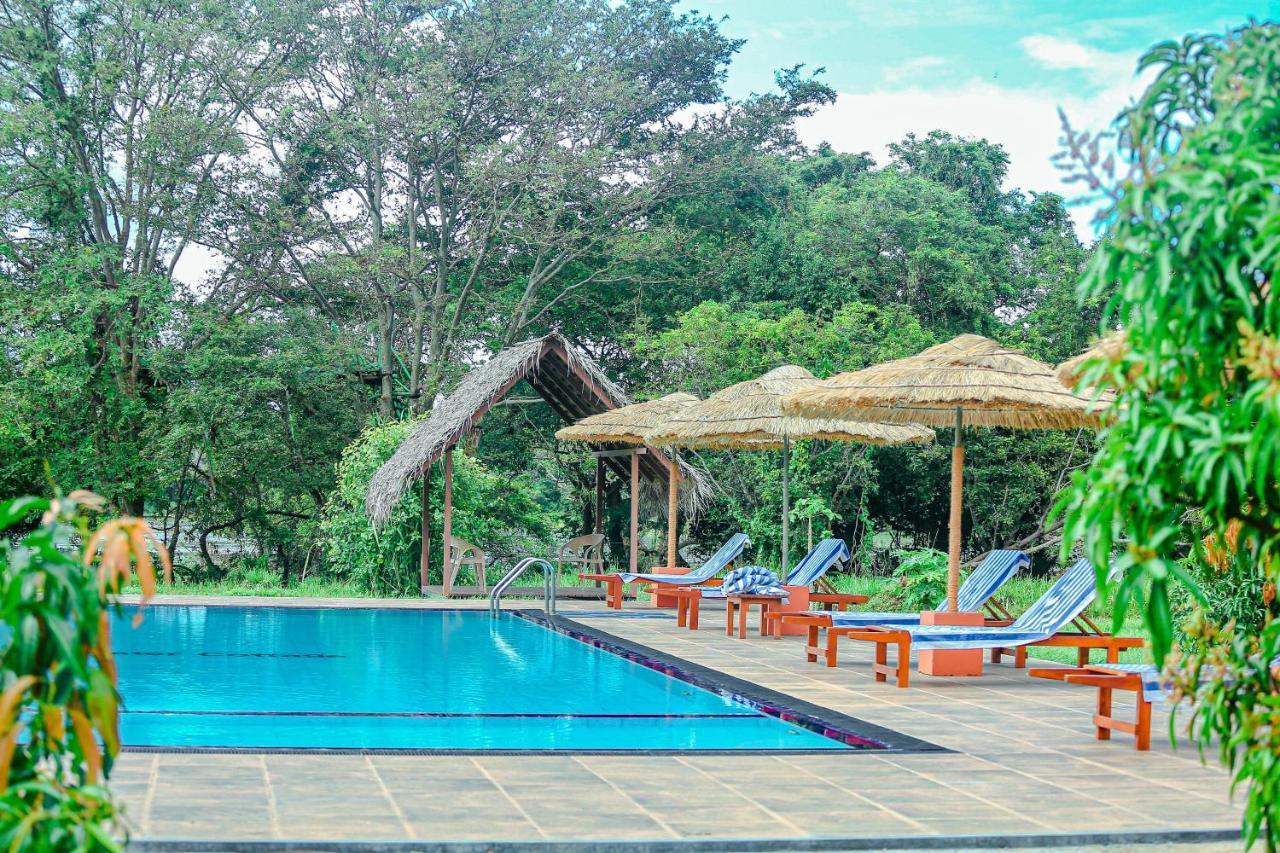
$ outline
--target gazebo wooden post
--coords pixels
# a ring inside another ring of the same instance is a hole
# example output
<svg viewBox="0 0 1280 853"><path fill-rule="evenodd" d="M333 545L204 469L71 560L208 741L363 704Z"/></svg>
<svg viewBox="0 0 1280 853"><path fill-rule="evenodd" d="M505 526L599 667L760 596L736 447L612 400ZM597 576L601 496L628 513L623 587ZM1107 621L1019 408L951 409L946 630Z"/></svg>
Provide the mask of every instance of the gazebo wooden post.
<svg viewBox="0 0 1280 853"><path fill-rule="evenodd" d="M453 448L449 447L444 454L444 496L442 532L443 546L443 592L446 597L452 595L453 577L450 552L451 548L452 520L452 492L453 470L452 456Z"/></svg>
<svg viewBox="0 0 1280 853"><path fill-rule="evenodd" d="M630 551L629 560L630 572L636 573L638 568L638 542L639 474L640 455L644 450L636 450L631 453L630 473L631 479L630 510Z"/></svg>
<svg viewBox="0 0 1280 853"><path fill-rule="evenodd" d="M420 592L425 593L429 584L430 528L430 501L431 465L427 464L423 470L423 488L421 518L420 586Z"/></svg>

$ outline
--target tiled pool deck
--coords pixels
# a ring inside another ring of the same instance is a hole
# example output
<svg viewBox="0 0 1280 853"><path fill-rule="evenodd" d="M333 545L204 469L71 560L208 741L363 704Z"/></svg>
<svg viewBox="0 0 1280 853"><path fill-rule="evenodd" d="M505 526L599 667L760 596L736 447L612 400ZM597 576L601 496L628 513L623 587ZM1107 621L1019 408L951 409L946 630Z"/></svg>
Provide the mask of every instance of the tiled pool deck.
<svg viewBox="0 0 1280 853"><path fill-rule="evenodd" d="M1035 679L1009 666L990 666L982 679L938 679L914 674L909 691L873 681L862 644L842 645L842 663L836 670L804 662L799 639L727 638L713 610L695 634L675 627L674 620L614 618L600 615L599 605L575 604L561 607L561 615L624 639L947 748L947 753L895 754L864 752L835 755L503 755L481 756L125 753L111 776L136 841L308 841L301 849L349 849L351 842L581 842L581 849L601 848L600 842L653 842L655 847L680 846L683 840L778 840L780 849L857 847L901 846L908 838L936 846L946 837L962 848L1000 835L1057 843L1062 837L1158 840L1152 833L1193 832L1221 839L1239 827L1239 808L1228 799L1228 776L1214 765L1202 766L1194 749L1169 747L1166 715L1157 711L1152 751L1138 754L1127 736L1097 743L1091 725L1093 691ZM340 602L269 599L171 599L175 603L344 605ZM396 601L387 606L463 606L468 603Z"/></svg>

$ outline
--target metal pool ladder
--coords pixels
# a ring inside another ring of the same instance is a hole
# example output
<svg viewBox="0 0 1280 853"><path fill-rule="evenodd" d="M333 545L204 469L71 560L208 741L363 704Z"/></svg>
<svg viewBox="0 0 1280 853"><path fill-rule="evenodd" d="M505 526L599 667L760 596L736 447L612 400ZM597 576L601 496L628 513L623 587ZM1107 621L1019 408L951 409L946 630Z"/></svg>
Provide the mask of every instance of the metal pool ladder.
<svg viewBox="0 0 1280 853"><path fill-rule="evenodd" d="M544 584L544 610L549 615L556 615L556 569L545 559L530 557L521 560L494 586L489 596L489 607L491 615L497 616L501 609L501 595L529 568L536 565L542 569Z"/></svg>

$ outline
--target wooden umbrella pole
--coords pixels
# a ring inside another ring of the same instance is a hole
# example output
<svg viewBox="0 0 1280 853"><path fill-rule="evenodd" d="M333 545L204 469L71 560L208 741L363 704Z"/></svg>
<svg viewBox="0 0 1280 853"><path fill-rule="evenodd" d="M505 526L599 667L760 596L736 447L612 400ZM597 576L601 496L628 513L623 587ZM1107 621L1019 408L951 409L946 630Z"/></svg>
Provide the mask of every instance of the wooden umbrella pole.
<svg viewBox="0 0 1280 853"><path fill-rule="evenodd" d="M666 565L670 568L675 568L677 564L677 543L678 529L677 506L679 474L678 465L678 458L676 452L673 448L670 452L668 511L668 536Z"/></svg>
<svg viewBox="0 0 1280 853"><path fill-rule="evenodd" d="M958 612L959 569L962 537L962 499L964 456L963 427L963 410L958 406L955 411L955 432L952 455L951 476L951 502L950 507L947 594L948 609L953 613Z"/></svg>
<svg viewBox="0 0 1280 853"><path fill-rule="evenodd" d="M783 465L782 474L783 497L782 502L783 515L782 520L782 559L780 579L785 583L789 570L789 439L784 433L782 447L782 461Z"/></svg>
<svg viewBox="0 0 1280 853"><path fill-rule="evenodd" d="M638 568L638 534L639 452L632 452L630 472L631 479L630 514L630 542L629 569L630 573L636 573Z"/></svg>

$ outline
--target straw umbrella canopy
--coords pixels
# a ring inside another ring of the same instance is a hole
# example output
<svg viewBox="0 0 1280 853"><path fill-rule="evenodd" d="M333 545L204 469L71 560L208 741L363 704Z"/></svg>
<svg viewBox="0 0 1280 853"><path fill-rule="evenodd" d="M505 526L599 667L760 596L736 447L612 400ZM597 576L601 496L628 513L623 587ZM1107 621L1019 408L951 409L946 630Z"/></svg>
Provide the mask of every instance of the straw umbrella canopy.
<svg viewBox="0 0 1280 853"><path fill-rule="evenodd" d="M1061 363L1056 370L1056 377L1068 388L1074 389L1078 386L1086 371L1086 366L1096 361L1114 361L1120 359L1128 349L1127 337L1125 331L1113 331L1102 338L1092 347L1076 356Z"/></svg>
<svg viewBox="0 0 1280 853"><path fill-rule="evenodd" d="M645 445L644 432L656 427L672 414L699 402L699 398L691 394L677 392L654 400L627 405L590 416L557 431L555 437L560 440L596 444L621 444L639 446ZM673 453L669 473L667 566L676 566L677 507L679 463ZM635 530L632 534L632 549L635 549ZM636 514L633 497L632 516Z"/></svg>
<svg viewBox="0 0 1280 853"><path fill-rule="evenodd" d="M719 449L739 448L757 450L781 449L783 454L782 570L784 577L789 569L789 446L791 440L812 439L859 442L879 445L931 441L934 437L932 430L918 426L860 422L842 419L784 415L781 402L789 394L815 385L818 381L808 370L793 364L773 369L761 377L724 388L699 403L682 408L668 416L661 426L646 433L645 442L659 445Z"/></svg>
<svg viewBox="0 0 1280 853"><path fill-rule="evenodd" d="M784 401L784 411L790 415L955 427L955 439L952 456L948 591L948 606L955 611L959 577L963 462L964 456L963 431L965 424L1023 429L1067 429L1098 424L1098 406L1065 388L1049 366L979 335L963 335L925 350L918 355L835 376L792 394Z"/></svg>

